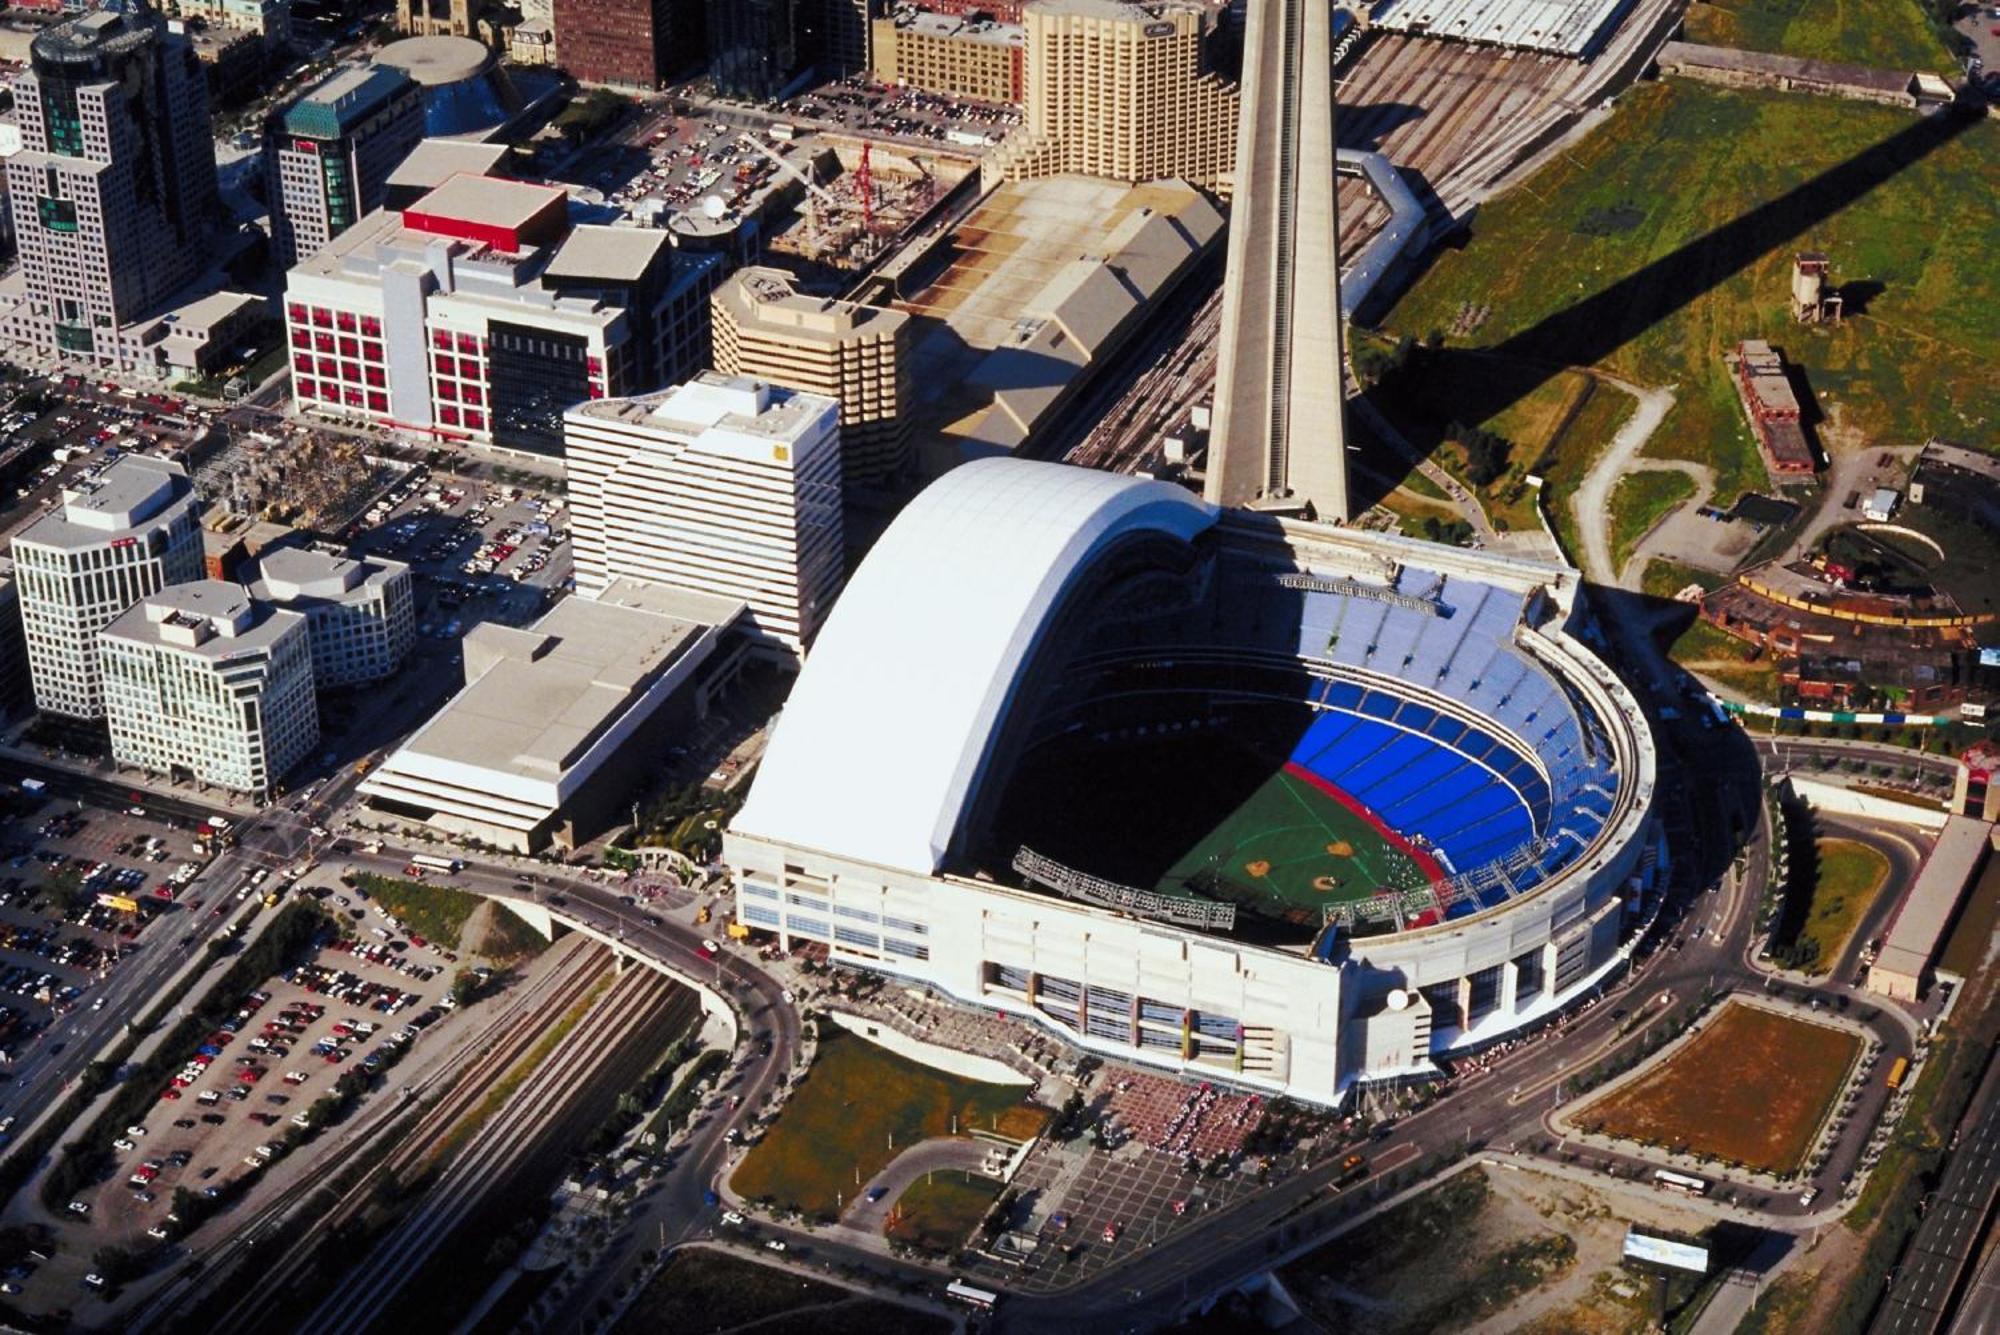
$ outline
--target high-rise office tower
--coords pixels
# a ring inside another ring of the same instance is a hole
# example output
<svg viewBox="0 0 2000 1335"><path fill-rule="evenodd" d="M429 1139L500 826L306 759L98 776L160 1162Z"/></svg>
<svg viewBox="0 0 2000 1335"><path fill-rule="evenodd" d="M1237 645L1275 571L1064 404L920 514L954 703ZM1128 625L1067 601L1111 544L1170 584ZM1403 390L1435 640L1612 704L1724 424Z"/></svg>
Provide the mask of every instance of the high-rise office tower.
<svg viewBox="0 0 2000 1335"><path fill-rule="evenodd" d="M1226 6L1194 0L1162 0L1141 6L1110 0L1049 0L1026 9L1024 126L1007 152L990 170L1010 180L1076 173L1134 182L1176 177L1213 190L1228 174L1232 159L1238 90L1217 68L1216 51Z"/></svg>
<svg viewBox="0 0 2000 1335"><path fill-rule="evenodd" d="M268 202L272 211L273 239L281 264L287 268L315 252L382 203L388 177L425 135L425 103L422 88L401 69L380 64L353 67L337 72L266 121L264 144Z"/></svg>
<svg viewBox="0 0 2000 1335"><path fill-rule="evenodd" d="M905 415L909 407L908 315L885 308L798 293L784 271L753 266L737 272L712 295L714 369L724 374L751 376L836 399L841 405L840 427L843 481L871 485L890 482L908 468L909 431Z"/></svg>
<svg viewBox="0 0 2000 1335"><path fill-rule="evenodd" d="M582 403L565 417L565 450L578 593L595 595L620 577L712 594L748 604L755 639L770 657L796 662L830 610L844 571L837 403L829 397L777 387L759 380L707 372L666 393Z"/></svg>
<svg viewBox="0 0 2000 1335"><path fill-rule="evenodd" d="M213 141L205 74L191 45L142 0L134 0L126 10L89 12L49 29L32 40L29 66L14 81L15 100L24 146L6 164L26 296L12 332L36 346L112 366L137 366L143 358L135 330L129 347L122 333L199 274L213 254L205 243L218 208Z"/></svg>
<svg viewBox="0 0 2000 1335"><path fill-rule="evenodd" d="M169 584L199 579L203 572L203 550L195 495L183 468L167 461L135 455L120 460L96 478L64 490L61 505L15 535L12 545L18 596L35 702L42 711L83 719L102 718L104 710L95 640L98 631L136 601Z"/></svg>
<svg viewBox="0 0 2000 1335"><path fill-rule="evenodd" d="M1235 180L1226 260L1221 349L1205 487L1207 499L1227 506L1270 504L1310 509L1323 521L1349 518L1338 263L1331 11L1325 0L1267 0L1249 6Z"/></svg>
<svg viewBox="0 0 2000 1335"><path fill-rule="evenodd" d="M553 24L559 64L581 83L651 90L701 60L704 48L705 15L704 0L553 0Z"/></svg>
<svg viewBox="0 0 2000 1335"><path fill-rule="evenodd" d="M155 773L187 772L199 781L262 797L315 746L319 735L310 637L305 616L256 602L240 585L199 579L170 586L142 598L103 629L96 638L113 760Z"/></svg>
<svg viewBox="0 0 2000 1335"><path fill-rule="evenodd" d="M773 100L797 72L806 59L800 43L800 7L818 0L707 0L706 30L709 75L722 96L757 101Z"/></svg>

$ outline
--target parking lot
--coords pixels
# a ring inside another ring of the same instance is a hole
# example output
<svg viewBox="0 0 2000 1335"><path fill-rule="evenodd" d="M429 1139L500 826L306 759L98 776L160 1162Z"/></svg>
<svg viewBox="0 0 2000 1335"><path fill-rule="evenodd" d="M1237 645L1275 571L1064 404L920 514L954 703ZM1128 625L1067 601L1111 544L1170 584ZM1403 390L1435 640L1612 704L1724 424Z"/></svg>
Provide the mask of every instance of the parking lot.
<svg viewBox="0 0 2000 1335"><path fill-rule="evenodd" d="M479 620L518 624L537 616L571 580L572 567L566 508L557 488L541 489L519 484L436 474L422 465L372 509L351 534L358 549L410 563L417 575L419 638L452 643Z"/></svg>
<svg viewBox="0 0 2000 1335"><path fill-rule="evenodd" d="M75 802L19 801L16 816L0 825L0 987L0 1068L9 1082L28 1078L67 1044L66 1017L103 1009L104 997L92 995L122 960L187 922L200 901L183 890L207 862L192 852L192 832L134 812L78 811ZM111 906L109 900L123 900L136 908Z"/></svg>
<svg viewBox="0 0 2000 1335"><path fill-rule="evenodd" d="M6 461L5 492L0 497L0 513L7 513L11 526L37 516L41 502L54 496L59 486L96 472L128 452L179 453L205 434L215 418L212 409L163 394L140 394L70 376L45 382L31 380L0 420L0 461Z"/></svg>
<svg viewBox="0 0 2000 1335"><path fill-rule="evenodd" d="M1021 123L1022 110L1012 104L994 104L953 98L909 88L891 88L852 78L824 86L780 105L779 110L805 120L863 135L933 141L959 150L980 150L997 143Z"/></svg>
<svg viewBox="0 0 2000 1335"><path fill-rule="evenodd" d="M177 1188L217 1200L247 1187L265 1168L286 1155L333 1105L318 1102L335 1094L335 1083L351 1071L371 1073L385 1068L444 1014L440 965L373 943L350 940L327 945L305 963L244 997L235 1013L193 1049L161 1095L153 1114L112 1141L118 1167L110 1180L73 1201L69 1209L105 1240L134 1245L171 1240L182 1221L171 1217Z"/></svg>

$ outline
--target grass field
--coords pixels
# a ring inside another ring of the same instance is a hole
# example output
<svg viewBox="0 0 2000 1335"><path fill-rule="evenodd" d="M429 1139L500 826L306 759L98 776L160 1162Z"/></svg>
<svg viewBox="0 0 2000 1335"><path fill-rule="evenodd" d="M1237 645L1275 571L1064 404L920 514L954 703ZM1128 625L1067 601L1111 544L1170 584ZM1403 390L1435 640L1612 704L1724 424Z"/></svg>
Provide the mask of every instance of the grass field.
<svg viewBox="0 0 2000 1335"><path fill-rule="evenodd" d="M1649 596L1670 599L1691 583L1701 586L1705 590L1713 590L1724 582L1722 577L1670 560L1656 558L1648 561L1642 577L1642 590Z"/></svg>
<svg viewBox="0 0 2000 1335"><path fill-rule="evenodd" d="M1573 1239L1503 1199L1483 1170L1475 1169L1457 1174L1284 1267L1280 1276L1320 1329L1351 1335L1428 1335L1498 1318L1517 1300L1570 1271L1578 1251Z"/></svg>
<svg viewBox="0 0 2000 1335"><path fill-rule="evenodd" d="M1995 928L2000 926L2000 859L1992 859L1988 863L1967 899L1939 957L1938 967L1966 978L1978 976L1992 952Z"/></svg>
<svg viewBox="0 0 2000 1335"><path fill-rule="evenodd" d="M1274 904L1277 916L1318 925L1321 904L1364 898L1381 890L1415 888L1430 879L1415 859L1382 836L1368 821L1327 794L1306 774L1288 768L1274 775L1169 869L1160 886L1170 890L1193 882L1207 893L1258 908Z"/></svg>
<svg viewBox="0 0 2000 1335"><path fill-rule="evenodd" d="M1797 1168L1810 1150L1812 1138L1838 1095L1862 1042L1852 1033L1730 1000L1707 1024L1646 1074L1583 1107L1572 1120L1581 1128L1783 1175Z"/></svg>
<svg viewBox="0 0 2000 1335"><path fill-rule="evenodd" d="M697 1248L680 1249L657 1274L614 1328L614 1335L709 1335L757 1322L759 1331L811 1331L819 1335L844 1335L847 1331L892 1335L944 1332L952 1328L945 1320L890 1303L856 1295L846 1289L739 1258ZM838 1304L807 1313L798 1309Z"/></svg>
<svg viewBox="0 0 2000 1335"><path fill-rule="evenodd" d="M1679 472L1646 471L1628 474L1618 482L1611 495L1611 538L1614 572L1621 570L1640 540L1670 512L1695 494L1696 485L1692 479Z"/></svg>
<svg viewBox="0 0 2000 1335"><path fill-rule="evenodd" d="M895 1214L886 1230L887 1236L933 1253L952 1253L962 1246L999 1195L1003 1185L997 1180L959 1171L951 1171L916 1181L896 1202Z"/></svg>
<svg viewBox="0 0 2000 1335"><path fill-rule="evenodd" d="M1955 64L1914 0L1711 0L1690 5L1685 19L1688 41L1873 66L1891 70L1956 74Z"/></svg>
<svg viewBox="0 0 2000 1335"><path fill-rule="evenodd" d="M1799 935L1817 944L1818 952L1809 972L1823 974L1832 971L1863 913L1871 906L1889 870L1887 857L1868 845L1846 839L1820 839L1817 843L1818 874L1809 910Z"/></svg>
<svg viewBox="0 0 2000 1335"><path fill-rule="evenodd" d="M1412 358L1410 393L1435 395L1443 413L1469 423L1495 422L1557 380L1563 366L1597 366L1643 384L1675 386L1676 403L1647 453L1706 462L1717 468L1719 503L1767 482L1720 355L1742 338L1770 338L1802 369L1825 415L1821 437L1837 445L1901 444L1937 435L1987 440L2000 413L2000 322L1991 317L2000 293L2000 209L2000 125L1919 119L1884 107L1782 93L1734 92L1669 81L1631 88L1605 124L1522 186L1481 208L1463 247L1443 253L1388 315L1390 333L1445 334L1445 347ZM1851 314L1840 327L1804 330L1790 321L1786 298L1792 254L1807 246L1828 251Z"/></svg>
<svg viewBox="0 0 2000 1335"><path fill-rule="evenodd" d="M394 915L413 933L456 950L465 925L482 902L479 896L445 886L426 884L362 872L357 879L370 898Z"/></svg>
<svg viewBox="0 0 2000 1335"><path fill-rule="evenodd" d="M1469 481L1465 451L1447 440L1437 445L1432 457L1478 495L1495 527L1504 531L1538 529L1537 492L1524 481L1530 473L1542 477L1541 504L1567 551L1579 550L1568 501L1589 466L1633 411L1633 398L1613 385L1575 370L1556 373L1498 411L1482 415L1482 404L1505 395L1505 386L1519 374L1501 359L1469 357L1453 362L1452 375L1393 378L1375 395L1378 405L1412 441L1437 439L1454 422L1484 427L1509 441L1508 465L1497 479L1482 488ZM1407 486L1424 479L1413 471L1400 480Z"/></svg>
<svg viewBox="0 0 2000 1335"><path fill-rule="evenodd" d="M1674 662L1737 691L1756 701L1775 703L1778 697L1778 674L1776 665L1769 655L1759 654L1753 647L1696 618L1675 639L1669 651Z"/></svg>
<svg viewBox="0 0 2000 1335"><path fill-rule="evenodd" d="M954 1113L962 1130L975 1124L986 1126L1024 1103L1024 1088L972 1082L908 1060L829 1026L812 1066L776 1122L736 1169L730 1185L742 1196L832 1219L843 1195L852 1197L858 1179L866 1181L901 1152L924 1139L950 1135Z"/></svg>

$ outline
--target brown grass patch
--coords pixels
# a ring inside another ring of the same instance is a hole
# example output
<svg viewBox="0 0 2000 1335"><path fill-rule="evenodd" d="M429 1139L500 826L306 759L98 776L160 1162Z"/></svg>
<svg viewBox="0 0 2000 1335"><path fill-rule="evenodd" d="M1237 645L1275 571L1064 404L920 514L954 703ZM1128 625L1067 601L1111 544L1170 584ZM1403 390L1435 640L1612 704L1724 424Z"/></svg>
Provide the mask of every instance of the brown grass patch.
<svg viewBox="0 0 2000 1335"><path fill-rule="evenodd" d="M1847 1031L1731 1001L1685 1044L1639 1079L1583 1108L1572 1120L1583 1129L1701 1155L1783 1175L1797 1169L1810 1149L1812 1138L1840 1091L1862 1041Z"/></svg>

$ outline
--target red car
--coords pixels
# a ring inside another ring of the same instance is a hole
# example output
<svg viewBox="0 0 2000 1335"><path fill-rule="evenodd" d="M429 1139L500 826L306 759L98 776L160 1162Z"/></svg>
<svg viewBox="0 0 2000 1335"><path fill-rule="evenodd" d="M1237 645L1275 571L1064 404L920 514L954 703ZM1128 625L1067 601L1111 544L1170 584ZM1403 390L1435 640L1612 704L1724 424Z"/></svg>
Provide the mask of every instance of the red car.
<svg viewBox="0 0 2000 1335"><path fill-rule="evenodd" d="M163 1091L161 1097L162 1101L178 1101L182 1096L178 1087L169 1087Z"/></svg>

